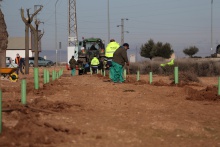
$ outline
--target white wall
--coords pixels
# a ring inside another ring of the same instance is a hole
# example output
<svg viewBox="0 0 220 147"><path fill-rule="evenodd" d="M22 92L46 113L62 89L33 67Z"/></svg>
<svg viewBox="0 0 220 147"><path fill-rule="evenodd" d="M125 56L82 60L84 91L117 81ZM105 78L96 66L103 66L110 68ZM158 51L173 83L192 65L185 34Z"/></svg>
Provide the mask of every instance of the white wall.
<svg viewBox="0 0 220 147"><path fill-rule="evenodd" d="M13 61L15 58L17 53L21 56L19 57L25 58L25 50L6 50L6 57L11 57ZM29 50L29 57L32 57L32 52L33 51Z"/></svg>
<svg viewBox="0 0 220 147"><path fill-rule="evenodd" d="M78 47L74 46L71 47L68 47L67 50L67 63L69 63L69 60L73 57L71 56L76 56L74 57L77 62L78 58ZM75 55L75 50L77 52Z"/></svg>
<svg viewBox="0 0 220 147"><path fill-rule="evenodd" d="M134 54L131 54L130 57L130 62L132 63L136 62L136 59Z"/></svg>

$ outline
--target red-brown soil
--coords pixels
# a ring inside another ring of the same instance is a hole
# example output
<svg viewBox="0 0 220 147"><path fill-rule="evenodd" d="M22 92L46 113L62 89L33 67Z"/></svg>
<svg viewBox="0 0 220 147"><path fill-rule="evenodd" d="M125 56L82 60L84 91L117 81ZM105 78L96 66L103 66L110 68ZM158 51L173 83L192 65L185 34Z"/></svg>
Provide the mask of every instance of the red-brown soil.
<svg viewBox="0 0 220 147"><path fill-rule="evenodd" d="M149 84L149 75L141 75L140 81L136 81L136 75L129 75L126 82L121 84L116 84L108 81L108 76L104 77L100 75L90 75L70 76L70 71L65 71L61 78L44 85L42 77L43 69L40 69L40 90L35 90L32 72L27 76L20 75L19 80L15 83L5 80L1 80L1 87L3 94L3 110L2 117L3 127L0 136L0 146L5 147L15 146L30 147L86 147L90 146L111 147L135 147L158 146L220 146L220 106L217 85L217 77L199 78L200 82L183 82L179 84L174 84L169 77L154 75L152 84ZM27 105L23 106L20 99L21 95L21 79L26 77L27 83ZM50 71L55 68L49 68Z"/></svg>

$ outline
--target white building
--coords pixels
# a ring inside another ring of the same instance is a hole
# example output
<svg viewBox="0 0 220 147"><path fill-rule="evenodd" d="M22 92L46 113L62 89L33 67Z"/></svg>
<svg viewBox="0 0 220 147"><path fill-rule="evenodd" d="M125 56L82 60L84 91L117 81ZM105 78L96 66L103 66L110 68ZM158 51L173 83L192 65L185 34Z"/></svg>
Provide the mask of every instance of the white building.
<svg viewBox="0 0 220 147"><path fill-rule="evenodd" d="M130 54L130 58L129 59L131 63L132 63L136 62L136 58L135 54Z"/></svg>
<svg viewBox="0 0 220 147"><path fill-rule="evenodd" d="M22 58L25 58L25 37L9 37L8 40L8 46L6 52L6 57L10 57L14 60L16 56L17 52ZM29 57L32 57L33 53L31 47L31 38L29 41Z"/></svg>

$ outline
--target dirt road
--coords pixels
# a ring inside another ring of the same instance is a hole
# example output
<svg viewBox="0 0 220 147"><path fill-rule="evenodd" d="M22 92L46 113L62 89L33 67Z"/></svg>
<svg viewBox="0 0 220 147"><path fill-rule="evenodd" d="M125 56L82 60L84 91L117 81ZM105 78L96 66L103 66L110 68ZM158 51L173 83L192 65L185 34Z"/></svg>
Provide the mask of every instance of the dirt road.
<svg viewBox="0 0 220 147"><path fill-rule="evenodd" d="M34 90L33 79L31 75L27 77L27 89L28 107L22 106L20 100L20 81L13 83L6 81L1 81L1 86L3 93L3 130L0 136L0 146L9 146L54 147L86 147L90 146L111 147L135 147L158 146L220 146L220 105L216 87L217 77L207 78L200 78L201 83L184 83L177 86L172 84L168 77L154 75L153 80L153 84L148 84L148 75L141 75L141 81L135 82L135 75L130 76L130 83L116 84L107 82L107 78L100 75L84 75L71 77L68 71L64 71L63 77L45 85L41 84L39 90Z"/></svg>

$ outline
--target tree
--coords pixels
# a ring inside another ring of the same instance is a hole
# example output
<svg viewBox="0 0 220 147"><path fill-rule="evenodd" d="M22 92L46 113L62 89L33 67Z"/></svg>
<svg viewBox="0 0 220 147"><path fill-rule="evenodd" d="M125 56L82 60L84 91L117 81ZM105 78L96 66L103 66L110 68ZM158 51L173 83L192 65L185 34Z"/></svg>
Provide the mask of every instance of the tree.
<svg viewBox="0 0 220 147"><path fill-rule="evenodd" d="M6 58L6 52L8 41L8 36L7 27L5 22L3 13L2 12L0 8L0 65L1 67L5 67L6 65L6 61L5 56Z"/></svg>
<svg viewBox="0 0 220 147"><path fill-rule="evenodd" d="M183 51L184 54L189 56L190 57L191 57L199 51L199 49L195 46L190 46L189 48L185 48Z"/></svg>
<svg viewBox="0 0 220 147"><path fill-rule="evenodd" d="M171 45L168 43L163 44L162 42L157 42L156 45L152 39L151 38L148 42L141 46L140 51L141 49L140 54L141 56L147 58L151 59L155 57L159 57L168 58L166 59L170 58L173 52L172 48L171 50Z"/></svg>

